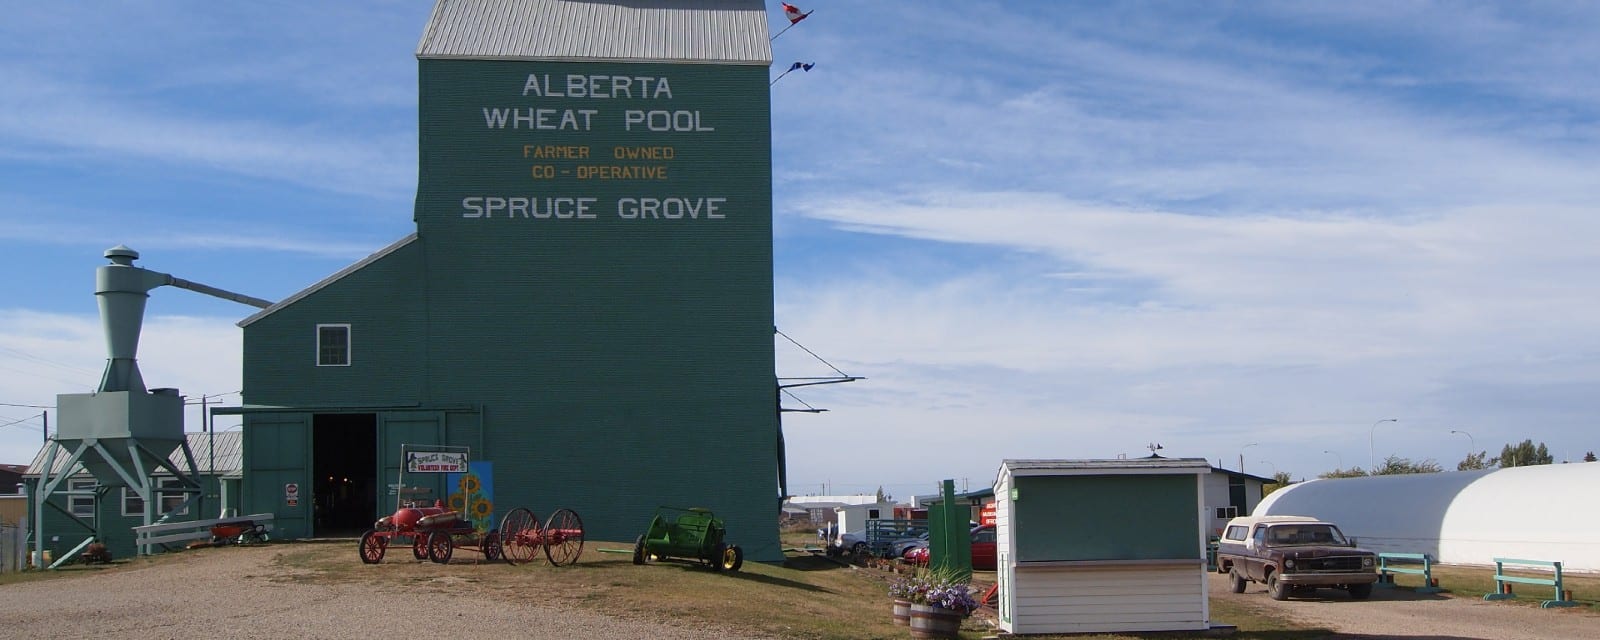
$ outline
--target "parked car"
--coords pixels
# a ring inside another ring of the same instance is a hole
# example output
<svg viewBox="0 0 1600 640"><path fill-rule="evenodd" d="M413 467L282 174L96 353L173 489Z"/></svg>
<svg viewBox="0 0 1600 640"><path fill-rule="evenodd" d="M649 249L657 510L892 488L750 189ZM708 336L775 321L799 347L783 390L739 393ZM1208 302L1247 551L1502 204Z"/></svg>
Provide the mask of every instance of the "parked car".
<svg viewBox="0 0 1600 640"><path fill-rule="evenodd" d="M918 547L926 547L928 543L928 533L924 532L918 536L895 540L890 543L890 558L904 558L906 553L912 549Z"/></svg>
<svg viewBox="0 0 1600 640"><path fill-rule="evenodd" d="M832 542L827 549L827 553L830 557L844 555L865 556L868 552L868 546L866 540L866 535L864 531L842 532Z"/></svg>
<svg viewBox="0 0 1600 640"><path fill-rule="evenodd" d="M1347 591L1352 599L1360 600L1369 597L1378 578L1375 553L1355 546L1334 524L1306 516L1234 517L1225 528L1217 550L1218 572L1229 574L1232 592L1243 593L1249 581L1265 583L1270 596L1276 600L1286 600L1293 592L1308 592L1320 588L1339 588Z"/></svg>
<svg viewBox="0 0 1600 640"><path fill-rule="evenodd" d="M997 538L994 525L987 525L973 528L970 532L971 540L971 556L973 569L991 571L996 570L997 563L996 542ZM926 566L931 559L928 545L924 544L920 546L909 547L901 557L909 563Z"/></svg>

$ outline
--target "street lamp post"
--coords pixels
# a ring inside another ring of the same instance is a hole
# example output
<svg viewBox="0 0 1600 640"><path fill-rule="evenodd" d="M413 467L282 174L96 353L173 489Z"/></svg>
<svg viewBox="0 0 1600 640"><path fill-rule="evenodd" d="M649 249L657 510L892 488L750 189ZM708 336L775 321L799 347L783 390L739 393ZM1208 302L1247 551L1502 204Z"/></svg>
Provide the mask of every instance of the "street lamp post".
<svg viewBox="0 0 1600 640"><path fill-rule="evenodd" d="M1337 452L1330 450L1324 450L1323 453L1327 454L1331 454L1335 455L1338 462L1338 466L1336 471L1343 471L1342 455Z"/></svg>
<svg viewBox="0 0 1600 640"><path fill-rule="evenodd" d="M1469 458L1477 452L1475 445L1475 440L1471 434L1462 430L1451 430L1450 434L1457 434L1466 435L1469 439L1469 450L1468 454Z"/></svg>
<svg viewBox="0 0 1600 640"><path fill-rule="evenodd" d="M1375 471L1377 467L1375 460L1375 449L1374 445L1375 437L1375 430L1378 424L1385 422L1397 422L1399 419L1381 419L1373 423L1372 427L1369 433L1369 463L1372 467L1369 471Z"/></svg>
<svg viewBox="0 0 1600 640"><path fill-rule="evenodd" d="M1244 450L1251 446L1255 446L1260 443L1251 443L1241 447L1239 456L1239 460L1240 472L1242 473L1245 471L1244 466Z"/></svg>
<svg viewBox="0 0 1600 640"><path fill-rule="evenodd" d="M1279 472L1274 463L1270 461L1266 460L1261 460L1262 464L1267 464L1271 466L1273 470L1273 475L1275 480Z"/></svg>

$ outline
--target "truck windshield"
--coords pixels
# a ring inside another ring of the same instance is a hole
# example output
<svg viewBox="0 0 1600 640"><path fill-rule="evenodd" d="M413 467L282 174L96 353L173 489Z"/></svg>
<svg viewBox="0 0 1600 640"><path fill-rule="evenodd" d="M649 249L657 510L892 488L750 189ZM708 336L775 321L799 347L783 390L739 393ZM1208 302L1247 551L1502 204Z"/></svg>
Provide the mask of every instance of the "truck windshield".
<svg viewBox="0 0 1600 640"><path fill-rule="evenodd" d="M1296 524L1294 525L1278 525L1270 528L1266 537L1268 546L1326 545L1343 546L1348 544L1346 540L1335 526L1328 524Z"/></svg>

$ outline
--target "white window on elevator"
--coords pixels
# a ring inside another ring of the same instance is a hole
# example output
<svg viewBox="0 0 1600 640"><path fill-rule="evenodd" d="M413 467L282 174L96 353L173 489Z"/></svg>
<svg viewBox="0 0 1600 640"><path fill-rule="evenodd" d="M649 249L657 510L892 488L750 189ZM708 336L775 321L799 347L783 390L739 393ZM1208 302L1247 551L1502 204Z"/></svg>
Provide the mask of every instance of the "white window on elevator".
<svg viewBox="0 0 1600 640"><path fill-rule="evenodd" d="M350 324L318 324L317 329L317 366L349 366L351 362Z"/></svg>
<svg viewBox="0 0 1600 640"><path fill-rule="evenodd" d="M179 491L158 491L160 510L157 515L169 513L179 516L188 515L188 508L179 511L173 511L187 499L187 493ZM137 493L126 486L122 490L122 516L143 516L144 502ZM165 477L157 479L158 489L175 489L184 487L183 482L176 478Z"/></svg>
<svg viewBox="0 0 1600 640"><path fill-rule="evenodd" d="M95 498L91 495L69 495L69 510L72 515L81 518L92 518L95 514ZM73 478L68 480L68 490L73 492L80 491L94 491L98 482L92 478Z"/></svg>

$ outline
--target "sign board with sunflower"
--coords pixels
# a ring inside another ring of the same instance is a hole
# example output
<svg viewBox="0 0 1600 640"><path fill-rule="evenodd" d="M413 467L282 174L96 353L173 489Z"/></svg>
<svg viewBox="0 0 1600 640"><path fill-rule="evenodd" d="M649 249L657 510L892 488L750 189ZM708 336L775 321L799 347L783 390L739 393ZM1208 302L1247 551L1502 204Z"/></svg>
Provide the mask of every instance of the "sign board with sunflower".
<svg viewBox="0 0 1600 640"><path fill-rule="evenodd" d="M494 527L493 485L492 480L492 463L487 461L476 461L465 465L466 473L451 473L446 476L447 484L451 491L446 502L447 508L461 513L471 522L474 529L480 533L485 533Z"/></svg>

